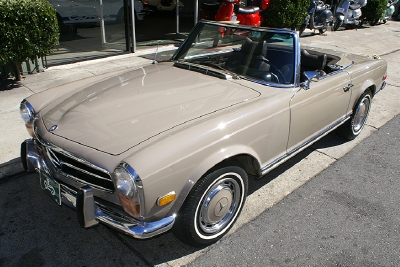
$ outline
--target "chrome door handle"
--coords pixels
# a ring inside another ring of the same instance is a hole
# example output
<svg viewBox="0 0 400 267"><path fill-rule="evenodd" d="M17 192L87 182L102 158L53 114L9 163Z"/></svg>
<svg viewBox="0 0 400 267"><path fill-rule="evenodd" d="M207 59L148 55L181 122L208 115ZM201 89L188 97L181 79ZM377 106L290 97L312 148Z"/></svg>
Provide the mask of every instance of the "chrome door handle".
<svg viewBox="0 0 400 267"><path fill-rule="evenodd" d="M348 84L348 86L346 86L342 89L346 92L347 92L351 89L350 88L354 86L353 84Z"/></svg>

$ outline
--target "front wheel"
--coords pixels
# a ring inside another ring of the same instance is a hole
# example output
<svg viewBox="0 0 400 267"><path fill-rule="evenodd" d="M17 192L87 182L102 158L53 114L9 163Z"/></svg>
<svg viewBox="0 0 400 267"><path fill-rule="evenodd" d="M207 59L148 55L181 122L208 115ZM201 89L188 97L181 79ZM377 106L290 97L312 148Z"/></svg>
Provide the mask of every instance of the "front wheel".
<svg viewBox="0 0 400 267"><path fill-rule="evenodd" d="M359 135L365 124L370 110L372 99L372 94L368 89L359 99L353 111L353 113L350 119L337 129L337 134L342 137L348 140L353 140Z"/></svg>
<svg viewBox="0 0 400 267"><path fill-rule="evenodd" d="M232 166L222 167L211 172L198 181L191 191L178 214L172 231L177 238L189 245L199 247L208 245L217 241L225 235L233 225L240 213L243 207L247 193L248 179L246 172L240 167L233 165Z"/></svg>
<svg viewBox="0 0 400 267"><path fill-rule="evenodd" d="M308 26L306 24L302 24L299 29L299 35L300 37L306 28Z"/></svg>
<svg viewBox="0 0 400 267"><path fill-rule="evenodd" d="M339 19L336 19L333 25L333 30L336 31L337 31L342 23L343 22Z"/></svg>
<svg viewBox="0 0 400 267"><path fill-rule="evenodd" d="M324 27L320 29L319 30L319 34L323 34L328 30L326 29L328 28Z"/></svg>

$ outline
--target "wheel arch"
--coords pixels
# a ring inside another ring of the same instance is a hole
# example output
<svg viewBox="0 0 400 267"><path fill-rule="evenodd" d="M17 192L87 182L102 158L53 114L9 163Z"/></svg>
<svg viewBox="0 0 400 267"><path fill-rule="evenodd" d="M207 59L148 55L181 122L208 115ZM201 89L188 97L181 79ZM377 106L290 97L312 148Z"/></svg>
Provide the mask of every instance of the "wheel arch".
<svg viewBox="0 0 400 267"><path fill-rule="evenodd" d="M359 99L365 92L369 90L371 92L372 98L373 98L376 92L376 85L369 79L365 81L360 85L359 89L353 91L352 93L354 96L352 97L353 101L352 102L352 106L350 106L351 110L353 110L357 104L357 103Z"/></svg>
<svg viewBox="0 0 400 267"><path fill-rule="evenodd" d="M242 168L248 175L257 176L261 175L261 167L260 161L255 151L248 147L244 147L240 146L238 147L234 146L229 148L226 148L223 155L217 152L213 154L201 161L192 171L190 176L183 187L179 195L169 213L178 213L183 204L193 188L197 182L210 173L220 168L233 165L237 165Z"/></svg>

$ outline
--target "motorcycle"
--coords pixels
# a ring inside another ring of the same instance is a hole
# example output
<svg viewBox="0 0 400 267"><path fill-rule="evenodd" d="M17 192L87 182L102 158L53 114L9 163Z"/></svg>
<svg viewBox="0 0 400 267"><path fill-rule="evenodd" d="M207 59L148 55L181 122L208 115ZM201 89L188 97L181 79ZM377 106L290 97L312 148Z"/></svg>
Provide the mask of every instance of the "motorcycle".
<svg viewBox="0 0 400 267"><path fill-rule="evenodd" d="M304 22L300 27L299 32L300 37L301 35L307 27L308 28L312 30L318 30L320 34L326 32L327 28L332 25L333 20L333 16L331 10L330 11L330 6L321 1L317 0L311 0L310 5L307 11L308 15Z"/></svg>
<svg viewBox="0 0 400 267"><path fill-rule="evenodd" d="M262 16L260 15L260 11L268 8L269 4L269 0L261 0L259 6L244 6L240 0L224 0L220 6L215 16L215 21L232 21L233 23L237 23L245 25L256 26L260 26L262 21Z"/></svg>
<svg viewBox="0 0 400 267"><path fill-rule="evenodd" d="M333 30L335 31L341 26L355 25L356 26L360 24L362 12L361 11L361 7L365 6L367 4L367 0L341 0L337 6L335 14L335 20L333 26Z"/></svg>

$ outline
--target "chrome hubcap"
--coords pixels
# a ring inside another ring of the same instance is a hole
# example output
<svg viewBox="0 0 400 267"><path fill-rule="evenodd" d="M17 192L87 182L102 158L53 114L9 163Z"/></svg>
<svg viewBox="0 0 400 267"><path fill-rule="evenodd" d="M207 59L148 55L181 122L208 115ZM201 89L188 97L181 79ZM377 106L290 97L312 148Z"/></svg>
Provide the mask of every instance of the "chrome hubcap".
<svg viewBox="0 0 400 267"><path fill-rule="evenodd" d="M358 105L354 115L353 124L353 130L356 135L362 128L365 123L366 120L369 112L370 104L370 98L367 94L366 98L365 96L362 101Z"/></svg>
<svg viewBox="0 0 400 267"><path fill-rule="evenodd" d="M235 216L241 200L240 191L241 193L241 188L236 180L232 178L223 178L214 183L204 195L202 202L198 208L198 225L201 231L207 234L212 234L218 232L229 224Z"/></svg>

